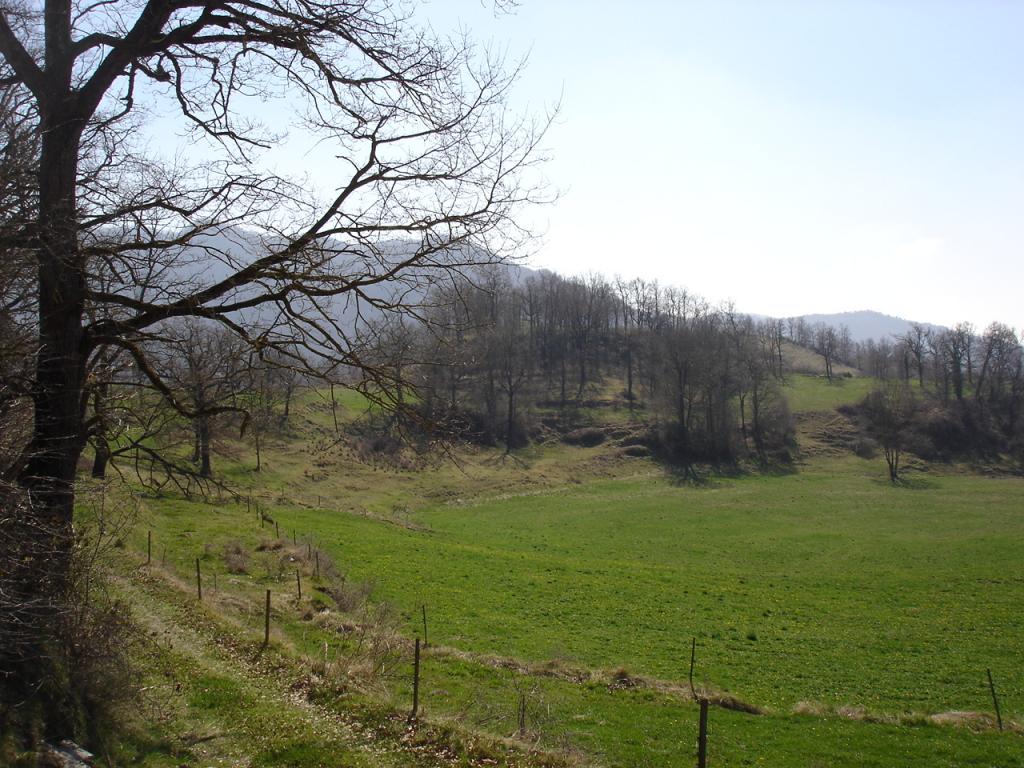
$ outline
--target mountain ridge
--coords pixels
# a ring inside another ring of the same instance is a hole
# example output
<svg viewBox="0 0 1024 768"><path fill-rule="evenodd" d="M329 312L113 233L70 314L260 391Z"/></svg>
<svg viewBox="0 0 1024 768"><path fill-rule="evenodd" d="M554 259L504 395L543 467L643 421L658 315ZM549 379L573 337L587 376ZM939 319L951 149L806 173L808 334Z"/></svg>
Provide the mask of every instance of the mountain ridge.
<svg viewBox="0 0 1024 768"><path fill-rule="evenodd" d="M811 325L822 323L836 327L845 326L849 329L851 337L854 341L863 342L869 340L891 339L904 334L916 324L935 332L947 330L945 326L931 323L911 320L873 310L857 310L834 313L815 313L782 318L784 320L803 320Z"/></svg>

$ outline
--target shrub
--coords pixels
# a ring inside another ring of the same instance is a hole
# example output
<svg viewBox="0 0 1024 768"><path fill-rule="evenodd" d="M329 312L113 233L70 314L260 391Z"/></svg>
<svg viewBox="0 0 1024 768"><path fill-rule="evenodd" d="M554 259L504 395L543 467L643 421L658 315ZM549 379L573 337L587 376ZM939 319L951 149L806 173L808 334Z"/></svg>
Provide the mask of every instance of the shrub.
<svg viewBox="0 0 1024 768"><path fill-rule="evenodd" d="M120 712L138 691L128 649L143 636L136 631L126 606L106 590L104 562L134 520L134 509L106 502L101 515L86 500L79 514L68 572L52 568L54 547L60 534L34 514L29 500L22 490L5 485L0 486L0 609L0 742L23 749L35 749L42 739L72 739L98 752L113 743Z"/></svg>
<svg viewBox="0 0 1024 768"><path fill-rule="evenodd" d="M624 447L621 452L622 456L634 457L647 457L651 456L651 451L646 445L635 444Z"/></svg>
<svg viewBox="0 0 1024 768"><path fill-rule="evenodd" d="M563 441L571 445L576 445L584 447L594 447L603 443L605 439L605 434L602 430L594 428L582 428L571 431L562 437Z"/></svg>
<svg viewBox="0 0 1024 768"><path fill-rule="evenodd" d="M249 560L249 553L243 544L239 540L234 540L227 543L224 547L223 558L227 572L234 574L243 574L248 572Z"/></svg>
<svg viewBox="0 0 1024 768"><path fill-rule="evenodd" d="M346 613L353 613L366 605L375 588L372 582L362 582L350 583L342 576L323 588L324 592L333 599L338 609Z"/></svg>
<svg viewBox="0 0 1024 768"><path fill-rule="evenodd" d="M870 438L865 436L858 436L854 441L852 445L853 452L860 458L869 459L877 458L878 453L878 446L877 442Z"/></svg>

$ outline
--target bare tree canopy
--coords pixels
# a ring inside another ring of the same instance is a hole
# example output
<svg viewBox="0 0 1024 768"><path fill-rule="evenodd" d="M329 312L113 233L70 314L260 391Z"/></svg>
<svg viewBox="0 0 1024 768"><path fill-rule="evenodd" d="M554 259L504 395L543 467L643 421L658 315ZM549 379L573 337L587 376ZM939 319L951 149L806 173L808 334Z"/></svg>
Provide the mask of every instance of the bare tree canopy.
<svg viewBox="0 0 1024 768"><path fill-rule="evenodd" d="M122 347L154 386L170 394L145 355L145 343L170 318L195 315L219 322L258 348L286 344L294 365L309 366L311 351L337 364L361 366L358 350L339 321L338 301L365 302L385 311L405 309L404 290L484 259L521 233L510 216L518 204L536 199L537 188L524 184L524 172L535 161L539 129L509 114L505 101L515 73L462 40L444 40L416 28L404 5L368 2L153 2L142 3L47 2L43 8L8 5L0 15L0 43L13 119L33 123L38 137L38 184L30 214L5 221L8 246L22 245L38 264L38 361L29 393L35 401L35 432L20 476L38 493L67 493L84 435L83 394L98 348ZM304 131L330 143L348 171L323 200L299 182L265 170L260 152L281 139L252 118L252 101L278 100L282 109L296 110ZM201 162L160 163L137 140L147 104L171 102L202 148ZM396 236L412 243L394 248Z"/></svg>
<svg viewBox="0 0 1024 768"><path fill-rule="evenodd" d="M148 355L168 338L169 320L196 316L229 330L259 354L273 352L280 364L319 370L366 366L341 310L358 315L360 303L385 313L408 311L407 290L485 260L525 234L511 218L518 207L543 193L531 180L544 125L513 115L506 102L518 68L460 38L441 38L415 22L412 3L366 0L201 2L170 0L103 2L5 0L0 6L0 105L5 148L0 183L4 256L2 330L29 368L5 378L3 398L31 403L31 434L21 458L4 470L30 494L32 508L56 538L47 567L57 575L69 566L76 463L98 420L89 418L90 391L111 375L111 359L168 398L188 418L198 415L172 391ZM276 117L286 114L302 139L329 147L340 170L327 192L269 169L264 153L286 139ZM146 126L151 113L172 113L180 130L189 130L190 154L163 161Z"/></svg>

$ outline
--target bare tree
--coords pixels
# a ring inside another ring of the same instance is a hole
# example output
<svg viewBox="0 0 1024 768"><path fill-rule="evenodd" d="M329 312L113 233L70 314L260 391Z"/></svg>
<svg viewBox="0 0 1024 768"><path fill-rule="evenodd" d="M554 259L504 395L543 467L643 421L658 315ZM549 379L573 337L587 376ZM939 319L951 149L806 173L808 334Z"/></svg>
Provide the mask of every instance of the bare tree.
<svg viewBox="0 0 1024 768"><path fill-rule="evenodd" d="M70 566L76 464L86 443L90 371L102 349L122 349L143 378L172 403L181 405L148 356L150 338L174 318L199 317L218 324L257 349L278 348L296 368L366 370L352 331L369 308L378 314L408 311L411 291L453 270L493 258L500 246L522 235L511 217L518 204L537 200L537 189L526 181L542 131L510 114L505 101L517 70L459 40L444 39L417 27L404 4L355 0L218 1L148 0L126 3L47 1L39 7L5 3L0 9L0 45L4 86L14 93L10 122L38 140L30 187L14 184L27 203L4 221L5 246L29 253L32 278L20 299L35 306L33 369L25 386L34 408L31 435L15 474L50 535L47 588L57 590ZM343 170L324 199L304 183L269 172L261 154L283 137L255 121L246 101L278 99L321 141L332 144ZM144 118L151 104L173 104L200 161L161 163L142 143Z"/></svg>
<svg viewBox="0 0 1024 768"><path fill-rule="evenodd" d="M965 382L965 372L969 372L971 367L970 352L972 345L972 329L969 323L960 323L952 329L945 331L939 335L938 346L945 372L944 376L951 381L955 398L959 401L964 400Z"/></svg>
<svg viewBox="0 0 1024 768"><path fill-rule="evenodd" d="M826 376L830 382L833 378L833 367L836 360L839 342L839 336L833 327L819 322L814 328L813 343L813 350L823 357Z"/></svg>
<svg viewBox="0 0 1024 768"><path fill-rule="evenodd" d="M38 267L38 358L34 377L35 427L20 477L39 509L70 524L75 464L85 442L82 404L90 362L104 344L125 348L157 390L166 387L146 358L145 334L170 318L198 315L215 321L259 347L299 339L307 351L359 368L350 328L340 326L334 296L389 312L405 309L408 289L450 269L491 258L484 237L510 231L512 208L533 195L520 181L536 150L537 133L508 117L503 101L514 75L492 60L474 61L471 46L430 37L384 4L291 1L269 5L255 2L108 4L80 6L68 0L49 2L40 17L0 12L0 51L15 80L31 95L22 112L35 122L40 137L37 209L21 230ZM275 138L250 122L239 103L249 94L269 95L286 88L306 105L307 124L335 143L351 167L329 200L316 200L297 184L263 170L258 153ZM208 142L213 159L192 167L166 168L133 151L130 134L140 119L135 106L146 96L173 100L186 124ZM402 235L414 238L408 249L389 249L384 241Z"/></svg>
<svg viewBox="0 0 1024 768"><path fill-rule="evenodd" d="M238 337L219 326L194 318L185 318L169 324L161 334L161 343L149 345L146 351L152 362L152 369L167 387L172 406L179 412L191 414L191 426L193 440L192 463L198 467L199 478L208 479L212 477L212 447L218 415L247 413L242 395L249 387L250 371L244 344Z"/></svg>
<svg viewBox="0 0 1024 768"><path fill-rule="evenodd" d="M913 323L910 328L900 339L906 351L913 360L917 373L918 384L921 389L924 385L925 363L928 352L928 338L931 331L917 323Z"/></svg>
<svg viewBox="0 0 1024 768"><path fill-rule="evenodd" d="M497 325L493 333L493 352L497 358L498 387L505 396L505 423L504 436L507 454L514 448L521 447L528 441L518 419L518 400L532 373L528 329L522 326L522 308L525 301L522 292L511 288L501 302Z"/></svg>
<svg viewBox="0 0 1024 768"><path fill-rule="evenodd" d="M918 402L911 389L903 381L891 380L882 384L867 397L864 403L864 414L866 418L868 431L882 446L887 465L889 478L892 483L898 483L902 453L906 447L918 406Z"/></svg>

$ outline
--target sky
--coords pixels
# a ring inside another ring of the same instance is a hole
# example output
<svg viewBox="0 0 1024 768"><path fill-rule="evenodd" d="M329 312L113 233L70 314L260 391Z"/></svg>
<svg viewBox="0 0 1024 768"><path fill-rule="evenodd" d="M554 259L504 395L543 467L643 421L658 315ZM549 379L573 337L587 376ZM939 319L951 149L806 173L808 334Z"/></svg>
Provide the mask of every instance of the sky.
<svg viewBox="0 0 1024 768"><path fill-rule="evenodd" d="M992 0L911 2L635 1L629 4L584 0L522 0L513 13L495 16L492 5L475 0L429 0L418 13L438 31L462 27L478 40L529 58L515 94L516 108L539 113L561 102L557 121L546 138L548 182L561 193L557 203L524 214L541 236L529 264L569 274L638 276L688 288L714 302L733 301L740 311L780 316L872 309L914 320L950 325L966 319L981 330L994 319L1024 329L1024 45L1024 3Z"/></svg>

